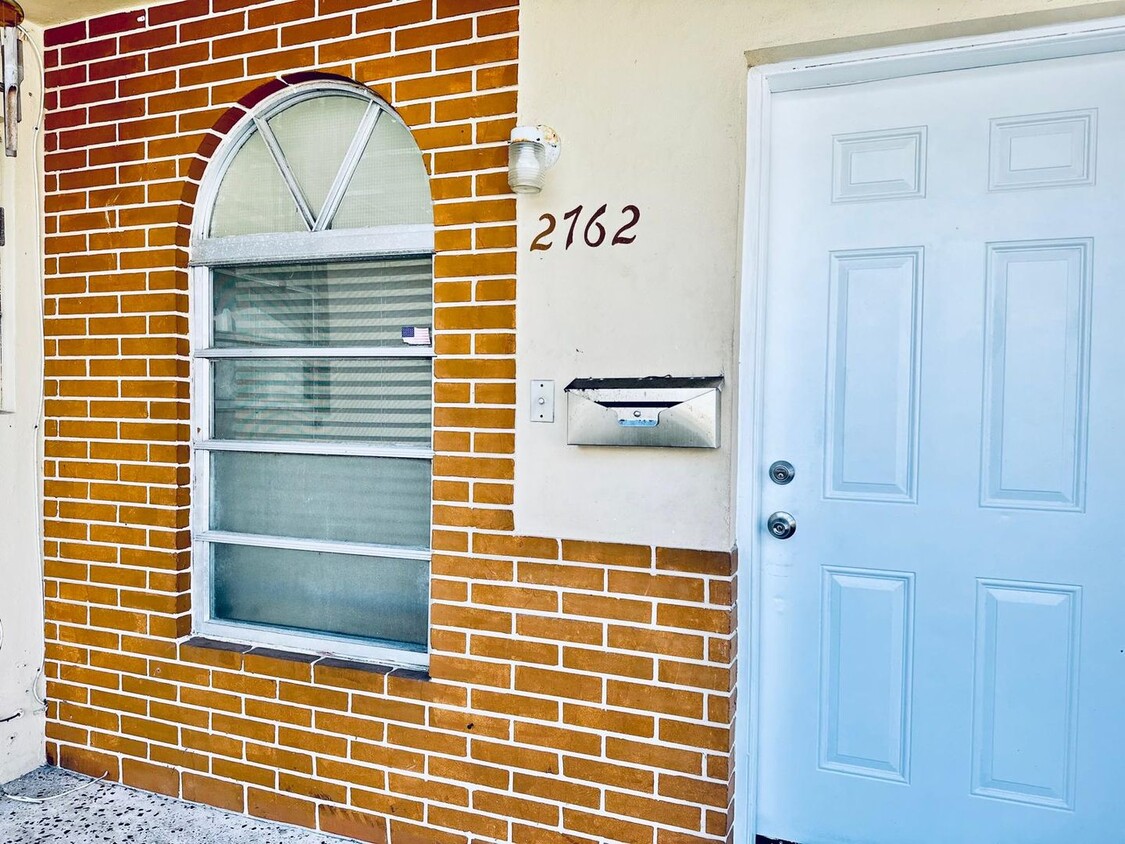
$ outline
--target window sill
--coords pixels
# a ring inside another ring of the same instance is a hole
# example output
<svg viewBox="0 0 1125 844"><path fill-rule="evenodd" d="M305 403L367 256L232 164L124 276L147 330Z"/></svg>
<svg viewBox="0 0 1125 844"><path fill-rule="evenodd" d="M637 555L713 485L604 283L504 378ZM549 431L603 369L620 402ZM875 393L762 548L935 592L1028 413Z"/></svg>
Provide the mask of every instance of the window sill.
<svg viewBox="0 0 1125 844"><path fill-rule="evenodd" d="M291 654L297 659L303 660L309 664L319 659L334 658L352 662L427 673L429 666L429 655L426 650L386 645L311 633L287 632L281 629L269 629L199 618L193 632L194 637L242 646L244 653L256 648L259 655L264 651Z"/></svg>
<svg viewBox="0 0 1125 844"><path fill-rule="evenodd" d="M200 662L217 667L229 668L318 683L322 677L330 674L337 679L350 680L345 685L367 687L377 677L426 682L431 680L428 670L328 655L285 650L202 636L192 636L180 644L180 658L193 662Z"/></svg>

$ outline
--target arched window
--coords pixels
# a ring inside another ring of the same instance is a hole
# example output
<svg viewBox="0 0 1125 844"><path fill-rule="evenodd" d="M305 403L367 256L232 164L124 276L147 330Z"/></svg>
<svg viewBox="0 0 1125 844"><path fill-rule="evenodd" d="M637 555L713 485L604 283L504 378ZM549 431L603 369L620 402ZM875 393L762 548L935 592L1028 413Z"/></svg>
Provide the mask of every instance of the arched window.
<svg viewBox="0 0 1125 844"><path fill-rule="evenodd" d="M192 241L193 286L194 622L198 633L239 641L417 665L427 663L432 441L432 202L423 158L407 127L387 105L358 85L322 82L292 87L263 101L222 143L201 184Z"/></svg>

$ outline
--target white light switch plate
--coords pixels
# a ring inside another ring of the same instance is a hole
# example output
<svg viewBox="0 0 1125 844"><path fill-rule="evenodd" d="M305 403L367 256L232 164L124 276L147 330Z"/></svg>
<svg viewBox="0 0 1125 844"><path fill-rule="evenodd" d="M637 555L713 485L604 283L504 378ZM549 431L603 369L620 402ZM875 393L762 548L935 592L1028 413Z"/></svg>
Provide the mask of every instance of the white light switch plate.
<svg viewBox="0 0 1125 844"><path fill-rule="evenodd" d="M536 422L545 422L550 423L554 422L555 416L554 384L553 380L532 380L531 385L531 421Z"/></svg>

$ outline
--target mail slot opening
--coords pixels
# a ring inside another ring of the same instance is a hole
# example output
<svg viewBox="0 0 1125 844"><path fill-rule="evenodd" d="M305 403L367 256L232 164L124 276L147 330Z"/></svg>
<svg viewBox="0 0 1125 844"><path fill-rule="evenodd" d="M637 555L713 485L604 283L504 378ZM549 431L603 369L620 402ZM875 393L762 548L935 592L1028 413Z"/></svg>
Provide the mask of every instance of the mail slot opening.
<svg viewBox="0 0 1125 844"><path fill-rule="evenodd" d="M575 379L567 385L568 443L574 445L719 448L719 402L723 380L722 376L692 377L649 376L638 378L593 378Z"/></svg>

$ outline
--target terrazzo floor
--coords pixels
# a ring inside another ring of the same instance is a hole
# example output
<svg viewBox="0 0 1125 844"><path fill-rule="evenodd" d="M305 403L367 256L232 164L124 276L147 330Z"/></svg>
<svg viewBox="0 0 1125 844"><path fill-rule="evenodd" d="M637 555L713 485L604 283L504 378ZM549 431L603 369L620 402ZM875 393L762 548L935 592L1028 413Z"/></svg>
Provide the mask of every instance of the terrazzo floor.
<svg viewBox="0 0 1125 844"><path fill-rule="evenodd" d="M43 767L1 787L6 794L0 794L0 844L185 844L239 844L246 841L255 844L344 844L350 840L307 830L270 823L105 782L94 781L86 777L56 768ZM80 790L38 803L21 802L4 795L17 795L34 798L52 797L76 788Z"/></svg>

